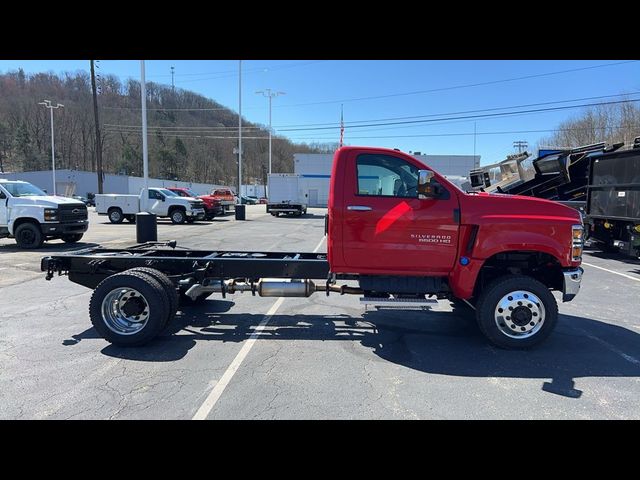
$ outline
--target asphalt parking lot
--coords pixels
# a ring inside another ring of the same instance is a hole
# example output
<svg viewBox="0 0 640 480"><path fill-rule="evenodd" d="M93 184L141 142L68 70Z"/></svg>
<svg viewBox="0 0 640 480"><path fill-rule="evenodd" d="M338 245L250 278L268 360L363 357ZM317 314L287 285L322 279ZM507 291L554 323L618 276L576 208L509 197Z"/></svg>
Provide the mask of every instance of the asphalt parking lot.
<svg viewBox="0 0 640 480"><path fill-rule="evenodd" d="M247 293L228 296L225 301L214 295L204 305L183 311L159 338L145 347L124 349L113 346L98 336L87 317L91 291L58 276L48 283L39 269L41 256L96 244L114 247L135 244L135 226L127 223L114 225L92 212L90 229L80 245L70 246L55 240L39 251L18 250L12 240L0 240L0 419L194 419L566 419L639 419L640 409L640 262L590 249L584 255L585 274L581 292L573 302L560 305L561 316L557 329L545 343L531 351L504 351L489 346L472 322L446 302L431 311L363 311L356 296L314 294L311 298L260 298ZM177 240L182 247L235 250L290 251L327 251L323 237L325 209L309 209L310 215L302 218L276 218L264 213L264 205L248 206L247 222L235 221L231 216L180 227L162 219L159 226L159 240Z"/></svg>

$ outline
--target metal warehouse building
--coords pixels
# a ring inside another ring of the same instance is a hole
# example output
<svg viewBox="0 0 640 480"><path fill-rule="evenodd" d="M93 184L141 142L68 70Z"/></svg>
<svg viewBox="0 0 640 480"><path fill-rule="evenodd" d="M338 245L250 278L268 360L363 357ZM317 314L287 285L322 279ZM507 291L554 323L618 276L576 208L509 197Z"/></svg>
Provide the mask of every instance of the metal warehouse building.
<svg viewBox="0 0 640 480"><path fill-rule="evenodd" d="M299 187L303 195L307 195L308 205L312 207L326 207L328 202L329 188L329 182L334 154L294 154L294 174L299 175ZM446 177L454 183L459 185L468 179L469 171L480 167L480 155L415 155L413 156Z"/></svg>

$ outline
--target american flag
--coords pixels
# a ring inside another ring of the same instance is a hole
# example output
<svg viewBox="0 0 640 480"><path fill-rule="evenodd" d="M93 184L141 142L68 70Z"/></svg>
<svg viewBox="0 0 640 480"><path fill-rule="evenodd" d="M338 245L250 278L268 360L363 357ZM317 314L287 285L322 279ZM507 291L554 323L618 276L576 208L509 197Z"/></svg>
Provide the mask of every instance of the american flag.
<svg viewBox="0 0 640 480"><path fill-rule="evenodd" d="M343 145L344 131L343 112L343 107L341 104L341 119L340 136L339 147L342 147Z"/></svg>

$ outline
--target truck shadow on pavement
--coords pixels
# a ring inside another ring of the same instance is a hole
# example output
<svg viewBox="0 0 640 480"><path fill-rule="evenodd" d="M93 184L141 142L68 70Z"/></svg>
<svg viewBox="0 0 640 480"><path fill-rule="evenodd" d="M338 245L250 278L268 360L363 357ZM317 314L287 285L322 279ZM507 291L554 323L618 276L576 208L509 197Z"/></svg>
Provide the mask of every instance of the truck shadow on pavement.
<svg viewBox="0 0 640 480"><path fill-rule="evenodd" d="M405 311L366 311L360 318L341 315L273 315L266 328L257 335L257 340L306 340L359 342L384 360L426 373L467 377L546 379L541 386L542 391L570 398L579 398L583 392L575 388L575 379L583 377L640 377L640 334L626 328L587 318L561 314L557 328L542 346L526 351L511 351L494 348L486 342L474 322L467 317L447 312L430 312L426 317L420 318L420 313L409 315ZM103 354L119 358L141 361L172 361L183 358L198 341L241 342L247 340L255 331L255 327L264 319L264 315L223 313L231 307L232 302L209 302L204 305L192 308L179 315L156 340L141 348L123 348L110 345L101 350ZM91 328L83 333L96 337L95 332ZM362 352L363 359L368 359L368 353Z"/></svg>
<svg viewBox="0 0 640 480"><path fill-rule="evenodd" d="M0 245L0 253L7 252L29 252L42 253L45 257L47 253L63 252L69 252L75 250L79 250L101 246L99 244L88 242L79 242L70 244L60 241L54 241L52 242L46 242L38 249L21 249L15 244Z"/></svg>

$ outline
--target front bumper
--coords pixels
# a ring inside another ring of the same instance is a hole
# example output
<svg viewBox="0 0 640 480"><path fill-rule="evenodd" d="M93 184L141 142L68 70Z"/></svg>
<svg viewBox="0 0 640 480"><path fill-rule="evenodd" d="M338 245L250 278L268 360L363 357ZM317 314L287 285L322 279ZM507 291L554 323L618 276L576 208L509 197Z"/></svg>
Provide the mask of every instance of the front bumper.
<svg viewBox="0 0 640 480"><path fill-rule="evenodd" d="M186 212L187 216L194 217L198 219L203 219L205 216L205 210L203 209L193 209L191 210Z"/></svg>
<svg viewBox="0 0 640 480"><path fill-rule="evenodd" d="M568 269L563 270L563 295L562 299L564 303L572 300L578 293L580 289L581 281L584 270L581 267Z"/></svg>
<svg viewBox="0 0 640 480"><path fill-rule="evenodd" d="M87 231L89 224L88 219L83 221L72 222L64 223L42 223L41 226L42 233L46 236L57 236L67 234L74 234L83 233Z"/></svg>

